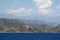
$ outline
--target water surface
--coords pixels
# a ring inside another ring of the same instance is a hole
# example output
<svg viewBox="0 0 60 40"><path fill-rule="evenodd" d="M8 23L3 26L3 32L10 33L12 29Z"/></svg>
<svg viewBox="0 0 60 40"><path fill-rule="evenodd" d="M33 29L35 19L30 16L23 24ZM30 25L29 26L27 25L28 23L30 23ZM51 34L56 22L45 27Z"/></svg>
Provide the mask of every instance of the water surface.
<svg viewBox="0 0 60 40"><path fill-rule="evenodd" d="M60 40L60 33L0 33L0 40Z"/></svg>

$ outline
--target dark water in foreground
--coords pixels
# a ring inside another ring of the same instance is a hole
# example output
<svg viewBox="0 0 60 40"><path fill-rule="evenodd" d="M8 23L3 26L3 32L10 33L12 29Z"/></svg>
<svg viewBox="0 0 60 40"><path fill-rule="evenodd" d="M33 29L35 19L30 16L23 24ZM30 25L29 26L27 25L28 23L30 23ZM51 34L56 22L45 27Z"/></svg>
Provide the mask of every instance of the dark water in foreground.
<svg viewBox="0 0 60 40"><path fill-rule="evenodd" d="M0 33L0 40L60 40L60 33Z"/></svg>

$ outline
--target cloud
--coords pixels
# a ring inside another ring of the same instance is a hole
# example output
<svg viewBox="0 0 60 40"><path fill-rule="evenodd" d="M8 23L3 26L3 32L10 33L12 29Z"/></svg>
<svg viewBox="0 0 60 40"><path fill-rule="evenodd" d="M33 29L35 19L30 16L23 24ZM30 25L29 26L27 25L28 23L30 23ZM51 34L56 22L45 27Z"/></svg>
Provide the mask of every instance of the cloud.
<svg viewBox="0 0 60 40"><path fill-rule="evenodd" d="M34 0L34 1L39 8L46 8L50 6L51 6L52 2L51 0Z"/></svg>
<svg viewBox="0 0 60 40"><path fill-rule="evenodd" d="M50 7L52 4L53 3L52 0L34 0L35 3L37 7L38 11L39 12L43 14L46 14L53 13L53 11L54 10L50 9Z"/></svg>
<svg viewBox="0 0 60 40"><path fill-rule="evenodd" d="M26 12L31 12L32 10L33 9L30 9L26 10Z"/></svg>
<svg viewBox="0 0 60 40"><path fill-rule="evenodd" d="M39 9L38 12L44 15L46 14L50 14L56 12L51 9Z"/></svg>
<svg viewBox="0 0 60 40"><path fill-rule="evenodd" d="M6 13L9 14L20 15L18 14L24 13L28 13L32 12L32 9L22 8L18 8L20 9L6 9Z"/></svg>

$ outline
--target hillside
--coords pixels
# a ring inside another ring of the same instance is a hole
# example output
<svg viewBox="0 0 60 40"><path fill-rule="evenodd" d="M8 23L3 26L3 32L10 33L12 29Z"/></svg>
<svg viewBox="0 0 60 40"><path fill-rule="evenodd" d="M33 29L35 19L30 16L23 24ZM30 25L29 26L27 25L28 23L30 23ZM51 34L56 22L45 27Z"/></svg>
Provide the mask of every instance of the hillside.
<svg viewBox="0 0 60 40"><path fill-rule="evenodd" d="M24 20L12 19L8 19L0 18L0 32L60 32L60 26L55 27L53 26L52 26L46 22L42 21L37 22L36 20L34 21L30 20L32 21L28 20Z"/></svg>

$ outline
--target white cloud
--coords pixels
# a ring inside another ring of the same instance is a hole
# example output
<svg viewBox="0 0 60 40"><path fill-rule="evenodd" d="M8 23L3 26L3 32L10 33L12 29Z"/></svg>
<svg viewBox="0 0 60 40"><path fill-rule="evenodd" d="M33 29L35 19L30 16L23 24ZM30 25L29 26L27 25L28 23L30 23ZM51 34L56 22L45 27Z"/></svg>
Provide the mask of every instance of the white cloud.
<svg viewBox="0 0 60 40"><path fill-rule="evenodd" d="M51 9L39 9L38 12L44 15L47 14L53 13L56 12Z"/></svg>
<svg viewBox="0 0 60 40"><path fill-rule="evenodd" d="M34 0L35 3L36 1L36 5L40 8L46 8L50 6L51 6L52 2L51 0Z"/></svg>
<svg viewBox="0 0 60 40"><path fill-rule="evenodd" d="M24 13L28 13L32 12L32 9L22 8L18 8L20 9L6 9L6 13L9 14L20 15L18 14Z"/></svg>
<svg viewBox="0 0 60 40"><path fill-rule="evenodd" d="M33 9L30 9L26 10L26 12L31 12L32 10Z"/></svg>
<svg viewBox="0 0 60 40"><path fill-rule="evenodd" d="M52 4L53 3L52 0L34 0L35 3L38 9L38 13L39 12L43 14L47 14L52 12L52 9L51 11L50 7Z"/></svg>

